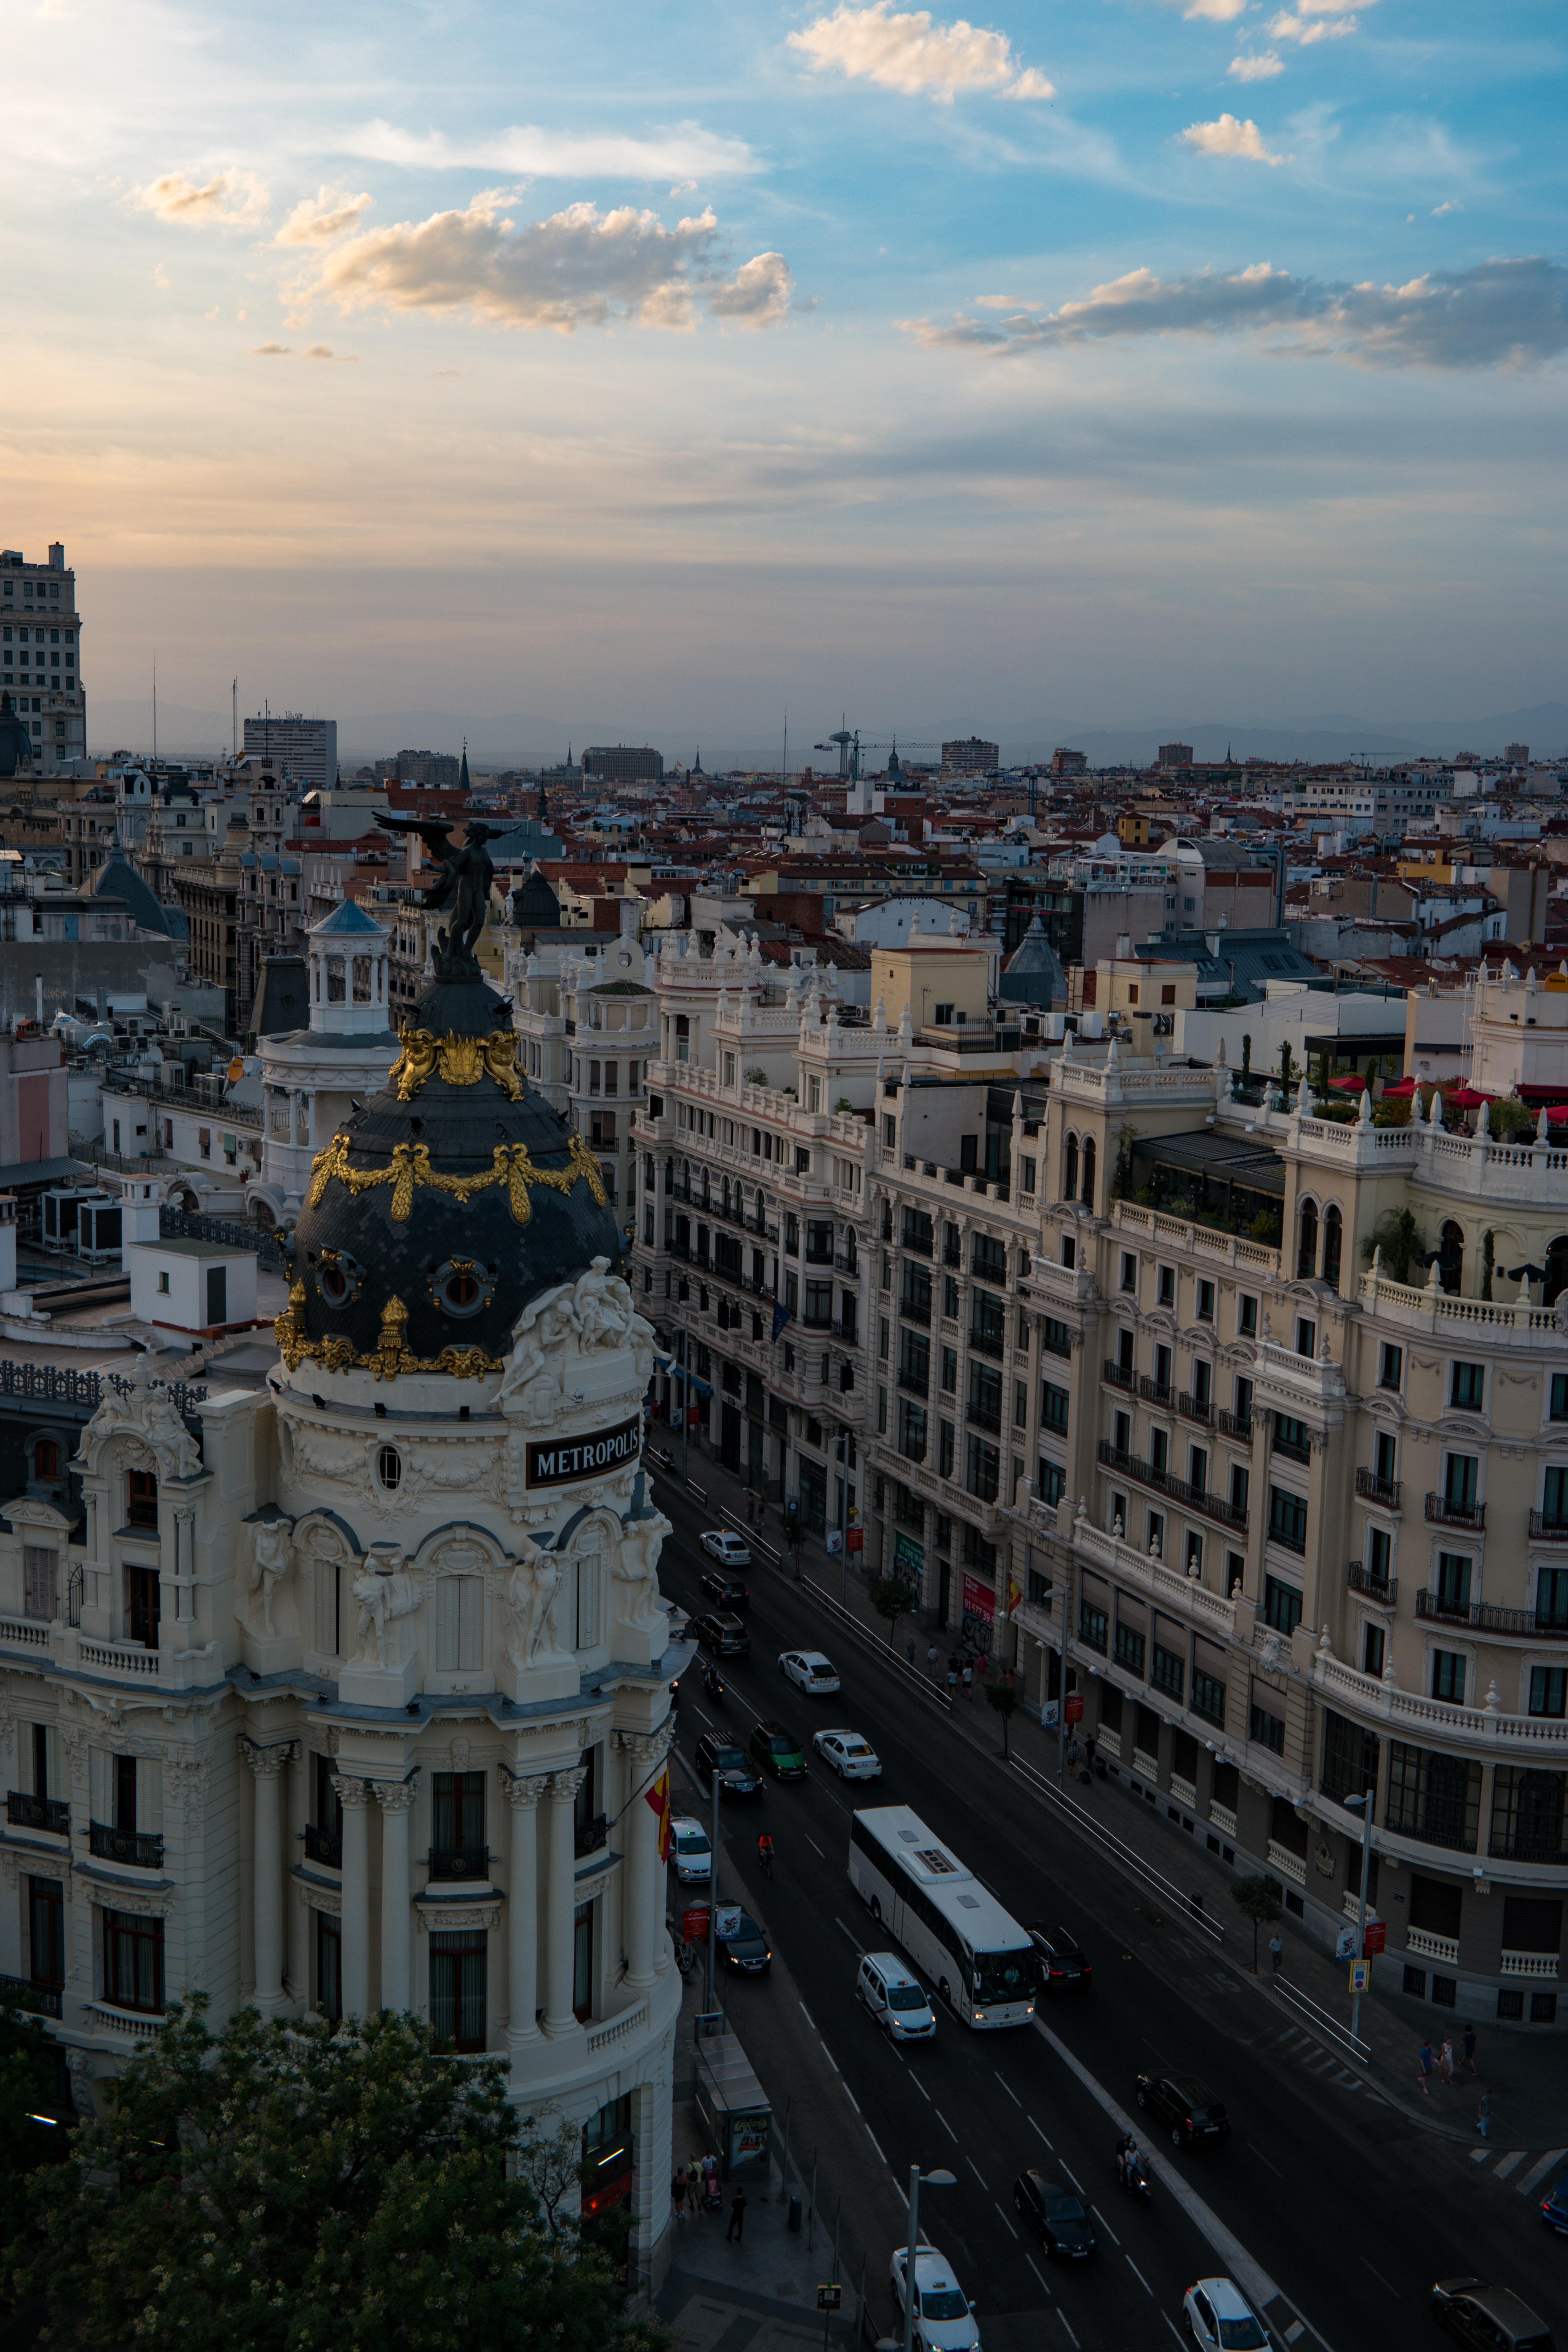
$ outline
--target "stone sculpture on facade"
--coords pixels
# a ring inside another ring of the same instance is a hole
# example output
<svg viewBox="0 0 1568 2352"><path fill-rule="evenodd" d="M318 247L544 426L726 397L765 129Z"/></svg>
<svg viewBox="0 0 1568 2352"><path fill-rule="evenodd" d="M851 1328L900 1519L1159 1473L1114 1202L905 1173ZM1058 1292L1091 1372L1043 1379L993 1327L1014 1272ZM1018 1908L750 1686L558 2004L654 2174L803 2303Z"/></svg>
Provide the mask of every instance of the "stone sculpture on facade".
<svg viewBox="0 0 1568 2352"><path fill-rule="evenodd" d="M416 1612L421 1607L424 1596L418 1578L404 1567L402 1550L395 1545L374 1548L353 1577L352 1591L361 1608L353 1656L357 1662L386 1669L391 1664L391 1629L395 1622Z"/></svg>
<svg viewBox="0 0 1568 2352"><path fill-rule="evenodd" d="M261 1634L271 1638L277 1631L273 1619L273 1602L277 1588L290 1572L293 1563L292 1519L281 1517L269 1521L259 1521L253 1526L247 1597L241 1619L252 1631L257 1596L260 1595Z"/></svg>
<svg viewBox="0 0 1568 2352"><path fill-rule="evenodd" d="M646 1516L626 1520L619 1547L611 1556L612 1573L617 1583L626 1588L626 1621L631 1625L653 1631L662 1612L657 1570L665 1538L673 1532L672 1522L656 1510Z"/></svg>
<svg viewBox="0 0 1568 2352"><path fill-rule="evenodd" d="M184 1423L169 1389L155 1377L150 1357L139 1356L128 1384L123 1390L107 1385L101 1401L84 1432L78 1460L87 1460L94 1444L120 1433L141 1439L151 1450L163 1476L188 1479L201 1468L201 1451L196 1440Z"/></svg>
<svg viewBox="0 0 1568 2352"><path fill-rule="evenodd" d="M562 1580L561 1561L525 1537L521 1555L509 1579L508 1598L516 1630L516 1643L509 1654L512 1664L522 1669L536 1663L542 1654L554 1654L559 1647L555 1616Z"/></svg>
<svg viewBox="0 0 1568 2352"><path fill-rule="evenodd" d="M637 1312L628 1284L609 1272L609 1258L600 1255L571 1286L563 1285L531 1301L514 1328L512 1349L500 1389L501 1408L538 1422L549 1418L568 1385L565 1374L568 1360L598 1351L629 1349L637 1361L633 1384L640 1391L653 1370L654 1336L650 1325Z"/></svg>

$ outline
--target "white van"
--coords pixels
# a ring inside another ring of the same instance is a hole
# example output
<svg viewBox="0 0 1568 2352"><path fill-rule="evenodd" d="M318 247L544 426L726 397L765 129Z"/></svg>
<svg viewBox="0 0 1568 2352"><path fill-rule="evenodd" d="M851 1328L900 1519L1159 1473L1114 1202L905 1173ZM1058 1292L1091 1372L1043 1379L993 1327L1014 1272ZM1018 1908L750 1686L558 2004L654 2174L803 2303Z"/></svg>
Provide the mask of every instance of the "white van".
<svg viewBox="0 0 1568 2352"><path fill-rule="evenodd" d="M708 1834L697 1820L676 1816L671 1824L671 1855L679 1882L706 1881L711 1876L711 1850Z"/></svg>
<svg viewBox="0 0 1568 2352"><path fill-rule="evenodd" d="M894 2041L933 2039L936 2021L926 1993L896 1954L882 1952L864 1955L858 1963L856 1994Z"/></svg>

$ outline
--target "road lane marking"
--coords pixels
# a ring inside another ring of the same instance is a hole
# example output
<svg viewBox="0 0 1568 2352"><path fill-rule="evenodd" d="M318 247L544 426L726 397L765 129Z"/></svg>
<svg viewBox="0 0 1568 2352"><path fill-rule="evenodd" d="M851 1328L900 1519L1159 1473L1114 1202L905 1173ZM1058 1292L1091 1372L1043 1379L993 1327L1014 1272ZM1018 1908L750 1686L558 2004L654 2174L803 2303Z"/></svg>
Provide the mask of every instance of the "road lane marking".
<svg viewBox="0 0 1568 2352"><path fill-rule="evenodd" d="M805 1842L812 1846L814 1851L817 1853L820 1858L826 1859L825 1850L820 1847L814 1839L803 1831L803 1834L805 1838Z"/></svg>
<svg viewBox="0 0 1568 2352"><path fill-rule="evenodd" d="M848 2097L858 2115L861 2115L861 2111L852 2091L846 2081L843 2084L845 2095Z"/></svg>
<svg viewBox="0 0 1568 2352"><path fill-rule="evenodd" d="M1002 2086L1008 2096L1013 2099L1015 2104L1019 2105L1021 2108L1023 2104L999 2070L995 2070L995 2078Z"/></svg>
<svg viewBox="0 0 1568 2352"><path fill-rule="evenodd" d="M1041 2138L1047 2149L1054 2153L1054 2147L1036 2119L1031 2116L1030 2120L1031 2126Z"/></svg>
<svg viewBox="0 0 1568 2352"><path fill-rule="evenodd" d="M1399 2299L1398 2292L1363 2254L1360 2258L1363 2263L1395 2299Z"/></svg>
<svg viewBox="0 0 1568 2352"><path fill-rule="evenodd" d="M1523 2159L1528 2151L1516 2150L1510 2152L1500 2160L1494 2170L1494 2177L1500 2179L1506 2179Z"/></svg>
<svg viewBox="0 0 1568 2352"><path fill-rule="evenodd" d="M1287 2302L1276 2282L1182 2175L1163 2157L1149 2151L1144 2161L1224 2262L1226 2271L1253 2303L1259 2309L1277 2299ZM1068 2045L1037 2016L1033 2027L1118 2128L1134 2137L1132 2121ZM1332 2351L1321 2329L1313 2329L1325 2352Z"/></svg>
<svg viewBox="0 0 1568 2352"><path fill-rule="evenodd" d="M994 2208L1005 2225L1016 2239L1019 2233L999 2202L994 2202Z"/></svg>
<svg viewBox="0 0 1568 2352"><path fill-rule="evenodd" d="M1046 2278L1032 2256L1026 2252L1025 2258L1037 2277L1040 2285L1047 2299L1051 2297L1051 2290Z"/></svg>
<svg viewBox="0 0 1568 2352"><path fill-rule="evenodd" d="M933 2102L933 2111L937 2119L957 2144L960 2137L939 2110L935 2109Z"/></svg>
<svg viewBox="0 0 1568 2352"><path fill-rule="evenodd" d="M819 2036L819 2042L829 2063L836 2074L840 2072L832 2057L831 2053L825 2041L821 2041Z"/></svg>
<svg viewBox="0 0 1568 2352"><path fill-rule="evenodd" d="M1549 2152L1514 2185L1520 2194L1528 2194L1548 2171L1560 2162L1567 2151L1560 2148Z"/></svg>
<svg viewBox="0 0 1568 2352"><path fill-rule="evenodd" d="M1058 2309L1058 2315L1071 2341L1075 2347L1079 2347L1079 2340L1064 2313Z"/></svg>
<svg viewBox="0 0 1568 2352"><path fill-rule="evenodd" d="M875 2135L871 2131L868 2123L866 2127L872 2145L885 2167L888 2161L876 2138ZM907 2206L907 2197L905 2200Z"/></svg>
<svg viewBox="0 0 1568 2352"><path fill-rule="evenodd" d="M858 1952L859 1948L859 1940L842 1919L835 1916L835 1923Z"/></svg>
<svg viewBox="0 0 1568 2352"><path fill-rule="evenodd" d="M911 2070L907 2070L909 2074L909 2078L911 2083L920 2092L921 2095L927 2097L929 2103L931 2099L931 2095Z"/></svg>
<svg viewBox="0 0 1568 2352"><path fill-rule="evenodd" d="M1061 2168L1064 2174L1081 2198L1084 2193L1080 2184L1063 2161Z"/></svg>
<svg viewBox="0 0 1568 2352"><path fill-rule="evenodd" d="M1120 2247L1121 2242L1105 2220L1100 2210L1091 2205L1089 2210L1113 2242Z"/></svg>
<svg viewBox="0 0 1568 2352"><path fill-rule="evenodd" d="M1279 2178L1283 2179L1283 2174L1253 2143L1247 2143L1248 2151L1253 2155Z"/></svg>
<svg viewBox="0 0 1568 2352"><path fill-rule="evenodd" d="M817 2031L803 1999L797 2003L800 2007L803 2014L814 2032Z"/></svg>
<svg viewBox="0 0 1568 2352"><path fill-rule="evenodd" d="M703 1723L710 1728L714 1727L713 1718L706 1714L700 1708L693 1706L693 1711Z"/></svg>
<svg viewBox="0 0 1568 2352"><path fill-rule="evenodd" d="M1126 2258L1134 2275L1146 2291L1153 2300L1153 2290L1149 2286L1148 2283L1129 2254Z"/></svg>
<svg viewBox="0 0 1568 2352"><path fill-rule="evenodd" d="M1187 2348L1184 2338L1168 2315L1162 2312L1162 2315L1179 2346L1183 2347L1183 2352L1187 2352Z"/></svg>
<svg viewBox="0 0 1568 2352"><path fill-rule="evenodd" d="M983 2189L988 2188L989 2184L972 2158L966 2155L964 2160L970 2164L970 2168L973 2171Z"/></svg>

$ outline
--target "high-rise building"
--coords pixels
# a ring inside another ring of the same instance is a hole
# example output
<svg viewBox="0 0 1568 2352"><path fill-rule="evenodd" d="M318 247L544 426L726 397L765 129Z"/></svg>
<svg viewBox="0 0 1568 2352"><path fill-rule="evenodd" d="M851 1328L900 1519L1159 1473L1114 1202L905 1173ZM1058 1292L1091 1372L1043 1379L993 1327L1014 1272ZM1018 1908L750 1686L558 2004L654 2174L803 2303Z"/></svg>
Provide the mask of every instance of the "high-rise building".
<svg viewBox="0 0 1568 2352"><path fill-rule="evenodd" d="M50 543L47 564L28 563L19 550L0 551L0 686L13 693L14 708L29 730L34 774L58 774L85 756L85 690L79 659L81 622L75 604L75 574L66 568L63 543Z"/></svg>
<svg viewBox="0 0 1568 2352"><path fill-rule="evenodd" d="M583 779L608 782L661 782L664 772L663 756L651 747L602 746L586 748L581 756L580 767Z"/></svg>
<svg viewBox="0 0 1568 2352"><path fill-rule="evenodd" d="M1157 764L1163 769L1171 768L1191 767L1194 758L1192 745L1179 742L1170 742L1158 746Z"/></svg>
<svg viewBox="0 0 1568 2352"><path fill-rule="evenodd" d="M1504 746L1504 759L1508 765L1516 768L1528 768L1530 761L1530 745L1521 742L1510 742Z"/></svg>
<svg viewBox="0 0 1568 2352"><path fill-rule="evenodd" d="M1088 767L1088 757L1084 752L1058 746L1053 751L1050 764L1053 776L1086 773Z"/></svg>
<svg viewBox="0 0 1568 2352"><path fill-rule="evenodd" d="M999 746L996 742L972 737L943 742L942 746L942 762L943 769L953 771L977 771L988 773L996 770L1000 764Z"/></svg>
<svg viewBox="0 0 1568 2352"><path fill-rule="evenodd" d="M243 749L247 756L258 756L268 768L284 776L295 789L331 790L338 782L337 721L305 718L300 713L276 714L265 713L245 719Z"/></svg>
<svg viewBox="0 0 1568 2352"><path fill-rule="evenodd" d="M456 790L459 783L459 755L437 754L428 750L404 749L395 756L377 760L374 764L374 775L381 780L396 780L427 788Z"/></svg>

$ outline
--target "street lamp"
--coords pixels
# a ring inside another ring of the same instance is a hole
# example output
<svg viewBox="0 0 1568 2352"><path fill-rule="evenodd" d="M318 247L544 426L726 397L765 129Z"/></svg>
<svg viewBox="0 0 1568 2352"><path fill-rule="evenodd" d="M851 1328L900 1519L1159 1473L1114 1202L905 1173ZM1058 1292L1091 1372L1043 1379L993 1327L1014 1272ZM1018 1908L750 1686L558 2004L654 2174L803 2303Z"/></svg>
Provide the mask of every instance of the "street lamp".
<svg viewBox="0 0 1568 2352"><path fill-rule="evenodd" d="M1363 1850L1357 1927L1357 1958L1365 1958L1365 1934L1373 1820L1375 1790L1369 1789L1360 1795L1346 1797L1342 1801L1345 1810L1363 1814ZM1352 2037L1357 2040L1361 1995L1359 1990L1352 1994Z"/></svg>
<svg viewBox="0 0 1568 2352"><path fill-rule="evenodd" d="M905 2277L905 2307L903 2352L912 2352L915 2304L917 2293L916 2266L919 2240L919 2194L921 2184L935 2186L956 2186L956 2176L951 2171L940 2168L924 2175L917 2163L910 2166L909 2193L910 2233Z"/></svg>

